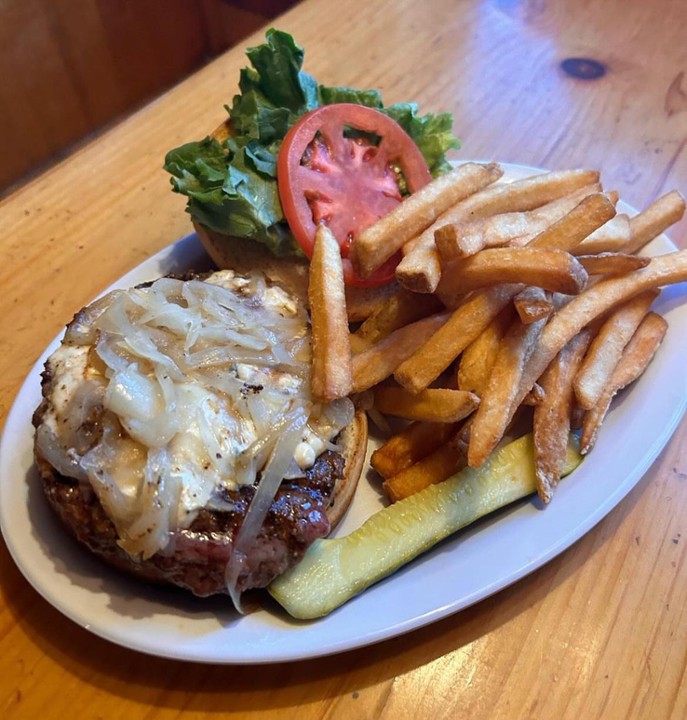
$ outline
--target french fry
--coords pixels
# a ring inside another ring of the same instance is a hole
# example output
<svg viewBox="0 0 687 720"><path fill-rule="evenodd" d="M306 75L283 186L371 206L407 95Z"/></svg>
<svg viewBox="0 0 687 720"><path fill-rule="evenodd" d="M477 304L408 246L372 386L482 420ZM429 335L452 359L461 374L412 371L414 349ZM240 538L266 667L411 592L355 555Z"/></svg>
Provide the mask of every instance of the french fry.
<svg viewBox="0 0 687 720"><path fill-rule="evenodd" d="M615 214L615 208L612 203L605 195L597 193L589 196L584 199L569 213L531 240L526 247L531 248L537 248L558 249L570 252L592 232L599 227ZM455 260L444 268L442 279L437 288L437 294L443 303L448 307L455 307L462 295L462 291L452 270Z"/></svg>
<svg viewBox="0 0 687 720"><path fill-rule="evenodd" d="M667 330L667 322L660 316L651 311L644 319L629 342L604 391L596 405L586 413L583 424L580 451L583 455L589 452L595 444L601 425L607 413L613 398L617 393L640 377L653 358Z"/></svg>
<svg viewBox="0 0 687 720"><path fill-rule="evenodd" d="M346 308L342 261L338 243L327 226L320 226L317 231L309 273L308 299L311 310L312 336L312 364L311 387L313 396L318 400L329 401L345 397L351 393L352 385L351 356Z"/></svg>
<svg viewBox="0 0 687 720"><path fill-rule="evenodd" d="M544 318L548 318L554 309L553 302L546 296L543 297L536 287L529 286L525 288L514 297L513 304L520 319L523 324L528 324Z"/></svg>
<svg viewBox="0 0 687 720"><path fill-rule="evenodd" d="M383 286L366 287L347 285L345 289L347 312L349 322L360 322L365 320L375 311L379 304L389 297L398 292L399 287L395 280Z"/></svg>
<svg viewBox="0 0 687 720"><path fill-rule="evenodd" d="M513 318L512 308L506 306L475 340L468 345L461 355L457 372L457 385L459 389L473 392L481 397L488 384L490 374L495 361L500 343Z"/></svg>
<svg viewBox="0 0 687 720"><path fill-rule="evenodd" d="M483 249L491 247L499 247L524 238L530 240L567 214L587 196L601 191L601 184L595 183L583 187L565 196L532 210L503 213L473 221L452 223L441 226L435 232L434 238L442 263L472 255Z"/></svg>
<svg viewBox="0 0 687 720"><path fill-rule="evenodd" d="M408 358L432 336L440 327L446 323L450 316L449 311L433 315L400 328L365 350L355 355L352 360L353 392L360 392L368 389L390 376L404 360Z"/></svg>
<svg viewBox="0 0 687 720"><path fill-rule="evenodd" d="M617 214L600 227L594 231L575 248L570 251L577 255L584 254L590 255L604 252L618 252L623 251L630 241L631 237L631 227L629 217L625 214Z"/></svg>
<svg viewBox="0 0 687 720"><path fill-rule="evenodd" d="M379 305L377 309L358 329L354 334L355 337L365 341L368 345L377 342L390 334L395 330L438 311L443 308L441 303L434 295L418 295L401 288L395 294Z"/></svg>
<svg viewBox="0 0 687 720"><path fill-rule="evenodd" d="M633 298L613 312L601 327L580 367L574 382L575 393L578 404L585 410L589 410L596 405L609 381L614 369L622 357L623 351L659 293L657 289L651 289Z"/></svg>
<svg viewBox="0 0 687 720"><path fill-rule="evenodd" d="M471 195L499 179L504 173L497 164L481 165L474 163L464 163L409 196L388 214L360 233L351 247L351 259L356 270L363 278L367 277L392 256L407 242L421 233L442 213L457 202Z"/></svg>
<svg viewBox="0 0 687 720"><path fill-rule="evenodd" d="M383 483L383 487L392 502L395 502L416 493L432 484L442 482L465 467L465 454L455 442L448 441L412 466L389 478Z"/></svg>
<svg viewBox="0 0 687 720"><path fill-rule="evenodd" d="M592 339L593 333L592 328L586 328L564 346L542 376L540 381L544 396L540 403L535 406L533 417L533 429L535 472L539 497L545 503L549 503L553 496L554 489L560 480L565 458L571 426L571 418L574 404L573 381L580 363Z"/></svg>
<svg viewBox="0 0 687 720"><path fill-rule="evenodd" d="M408 251L404 251L404 256L398 265L395 272L398 283L409 290L416 293L434 293L438 285L442 274L440 259L434 243L433 237L426 237L423 233Z"/></svg>
<svg viewBox="0 0 687 720"><path fill-rule="evenodd" d="M479 404L479 398L475 395L466 391L438 388L428 389L416 394L410 393L402 388L394 387L379 387L375 393L375 406L383 413L410 420L453 423L463 419L473 412Z"/></svg>
<svg viewBox="0 0 687 720"><path fill-rule="evenodd" d="M369 348L373 344L365 339L360 337L354 333L349 335L349 339L351 351L353 355L358 354Z"/></svg>
<svg viewBox="0 0 687 720"><path fill-rule="evenodd" d="M603 252L598 254L588 255L577 255L577 258L589 275L621 275L645 267L649 262L649 258L624 253L610 252Z"/></svg>
<svg viewBox="0 0 687 720"><path fill-rule="evenodd" d="M493 433L497 441L503 435L515 412L540 376L562 348L568 342L586 326L612 308L647 290L687 280L687 249L652 258L649 266L628 275L601 280L574 298L551 318L542 331L537 345L523 373L515 400L508 410L504 407L498 420L500 427ZM486 455L494 448L495 444L487 450Z"/></svg>
<svg viewBox="0 0 687 720"><path fill-rule="evenodd" d="M530 391L524 398L521 405L535 407L543 401L545 397L545 392L542 386L537 383L535 383Z"/></svg>
<svg viewBox="0 0 687 720"><path fill-rule="evenodd" d="M505 410L514 405L524 370L533 351L546 320L540 320L524 326L517 318L502 340L486 391L481 398L480 405L472 420L468 453L468 466L477 468L483 463L504 434L505 429L500 422Z"/></svg>
<svg viewBox="0 0 687 720"><path fill-rule="evenodd" d="M371 460L371 465L382 477L386 479L398 474L429 455L446 442L455 434L459 425L455 423L445 423L419 422L410 423L404 430L388 439L384 444L372 453Z"/></svg>
<svg viewBox="0 0 687 720"><path fill-rule="evenodd" d="M681 219L685 212L685 200L679 192L674 190L659 198L645 209L630 220L631 230L631 240L623 250L627 253L636 253L673 224Z"/></svg>
<svg viewBox="0 0 687 720"><path fill-rule="evenodd" d="M400 385L413 392L422 391L443 372L460 353L484 331L490 323L512 299L523 286L503 284L469 295L458 308L452 312L446 322L421 344L416 345L414 351L395 368L394 377Z"/></svg>
<svg viewBox="0 0 687 720"><path fill-rule="evenodd" d="M443 225L474 220L502 213L533 209L587 185L598 182L599 173L594 171L570 170L534 176L510 183L498 184L481 191L454 206L442 215L417 238L404 249L404 257L396 268L396 278L401 285L414 292L435 292L441 276L440 261L433 234Z"/></svg>
<svg viewBox="0 0 687 720"><path fill-rule="evenodd" d="M448 287L444 293L440 285L437 293L446 306L456 308L447 322L431 337L396 368L394 377L405 388L417 392L429 386L451 363L487 326L514 296L523 289L522 285L501 284L472 294L465 299L453 288ZM567 215L535 238L528 247L552 247L568 251L574 247L596 227L600 225L616 212L614 206L604 195L596 194L586 198ZM537 378L535 376L523 396L527 394Z"/></svg>
<svg viewBox="0 0 687 720"><path fill-rule="evenodd" d="M615 216L615 206L607 196L601 193L597 193L589 196L584 199L566 215L543 231L529 243L527 247L540 247L564 250L570 252L593 232Z"/></svg>
<svg viewBox="0 0 687 720"><path fill-rule="evenodd" d="M572 295L578 294L584 287L588 278L587 272L574 256L562 250L531 246L519 248L495 248L483 250L474 255L454 261L450 265L450 275L446 279L453 293L463 294L500 283L521 283L538 287L549 291Z"/></svg>

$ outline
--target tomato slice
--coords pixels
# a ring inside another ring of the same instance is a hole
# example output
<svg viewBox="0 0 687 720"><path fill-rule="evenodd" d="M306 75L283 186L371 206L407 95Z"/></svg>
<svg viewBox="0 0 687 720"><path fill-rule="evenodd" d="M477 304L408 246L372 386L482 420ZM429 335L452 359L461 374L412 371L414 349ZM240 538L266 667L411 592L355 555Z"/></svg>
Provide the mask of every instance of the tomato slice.
<svg viewBox="0 0 687 720"><path fill-rule="evenodd" d="M412 193L429 183L431 176L423 155L413 141L395 121L378 111L361 105L344 103L324 106L305 114L290 130L284 140L278 159L277 175L280 198L286 219L296 240L307 256L311 258L317 225L324 222L338 240L344 262L344 280L349 285L373 286L389 282L401 257L400 252L391 258L370 277L364 280L357 275L348 256L357 234L396 207L402 200L396 168L400 168L408 190Z"/></svg>

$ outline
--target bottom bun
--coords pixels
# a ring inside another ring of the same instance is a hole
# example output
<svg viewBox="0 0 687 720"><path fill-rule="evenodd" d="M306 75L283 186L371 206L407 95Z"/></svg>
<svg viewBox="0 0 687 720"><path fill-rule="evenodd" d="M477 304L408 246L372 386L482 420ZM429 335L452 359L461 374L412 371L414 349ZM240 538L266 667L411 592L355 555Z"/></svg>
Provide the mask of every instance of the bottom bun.
<svg viewBox="0 0 687 720"><path fill-rule="evenodd" d="M264 244L248 239L224 235L211 230L195 222L194 227L201 242L215 264L221 269L231 269L241 274L246 274L256 269L260 269L274 282L280 285L306 302L307 298L309 263L305 258L294 256L275 256ZM373 287L346 287L346 299L348 319L352 322L362 321L372 314L382 301L390 297L400 290L398 284L394 281L384 285Z"/></svg>
<svg viewBox="0 0 687 720"><path fill-rule="evenodd" d="M332 530L340 522L347 510L353 498L364 467L368 438L368 429L367 416L364 410L358 409L353 420L340 434L337 442L345 462L343 478L337 481L327 514Z"/></svg>

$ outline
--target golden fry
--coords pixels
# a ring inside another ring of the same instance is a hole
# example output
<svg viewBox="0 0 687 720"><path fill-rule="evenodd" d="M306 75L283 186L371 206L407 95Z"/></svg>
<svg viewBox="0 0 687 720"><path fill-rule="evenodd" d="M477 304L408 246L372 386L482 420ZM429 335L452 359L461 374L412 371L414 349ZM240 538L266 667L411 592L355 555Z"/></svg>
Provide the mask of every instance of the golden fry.
<svg viewBox="0 0 687 720"><path fill-rule="evenodd" d="M577 258L589 275L621 275L645 267L649 262L649 258L624 253L610 252L604 252L599 254L587 255L577 255Z"/></svg>
<svg viewBox="0 0 687 720"><path fill-rule="evenodd" d="M375 405L380 412L410 420L453 423L466 417L479 405L479 398L475 395L466 391L438 388L428 389L416 394L397 387L379 387L375 393Z"/></svg>
<svg viewBox="0 0 687 720"><path fill-rule="evenodd" d="M457 385L459 389L473 392L481 397L488 384L490 374L495 361L500 343L513 318L513 313L511 307L506 307L461 354L457 374Z"/></svg>
<svg viewBox="0 0 687 720"><path fill-rule="evenodd" d="M629 217L625 214L618 214L613 217L594 231L587 237L575 248L570 251L577 255L584 254L588 255L597 254L603 252L616 252L623 251L631 239L631 227Z"/></svg>
<svg viewBox="0 0 687 720"><path fill-rule="evenodd" d="M412 354L395 368L394 376L399 384L415 393L423 390L441 374L466 347L480 335L522 287L521 285L497 285L486 290L475 293L464 300L443 325L423 343L416 346Z"/></svg>
<svg viewBox="0 0 687 720"><path fill-rule="evenodd" d="M662 233L669 227L681 219L685 212L685 200L679 192L674 190L661 197L637 215L630 219L632 237L629 243L623 250L627 253L636 253L652 240Z"/></svg>
<svg viewBox="0 0 687 720"><path fill-rule="evenodd" d="M583 241L592 231L600 226L615 214L615 208L612 203L605 195L597 193L589 196L582 200L574 209L534 238L526 247L531 248L542 248L563 250L569 252ZM437 293L442 302L448 307L455 307L460 300L463 291L456 282L452 267L455 263L465 261L453 261L444 267L442 277L437 289Z"/></svg>
<svg viewBox="0 0 687 720"><path fill-rule="evenodd" d="M622 357L623 351L659 293L657 289L651 289L633 298L613 312L601 327L596 337L593 341L574 381L575 394L579 405L586 410L593 408L598 402L616 366Z"/></svg>
<svg viewBox="0 0 687 720"><path fill-rule="evenodd" d="M311 311L312 333L312 366L311 387L313 396L318 400L329 401L345 397L351 393L352 385L351 355L346 308L342 261L338 243L327 226L319 226L317 233L309 273L308 299Z"/></svg>
<svg viewBox="0 0 687 720"><path fill-rule="evenodd" d="M468 465L473 468L481 466L503 435L506 428L501 421L504 415L505 410L514 406L523 372L534 349L545 322L541 320L524 326L517 318L502 340L487 388L480 401L480 406L472 420L468 456Z"/></svg>
<svg viewBox="0 0 687 720"><path fill-rule="evenodd" d="M383 484L384 489L392 502L396 502L417 492L429 486L443 481L465 467L465 454L454 441L449 441L437 448L433 452L410 467L387 479Z"/></svg>
<svg viewBox="0 0 687 720"><path fill-rule="evenodd" d="M583 424L580 452L584 455L591 450L595 443L602 423L607 413L613 398L619 391L639 378L651 361L663 338L667 329L667 322L660 316L651 311L644 319L628 344L619 363L616 367L597 404L586 413Z"/></svg>
<svg viewBox="0 0 687 720"><path fill-rule="evenodd" d="M515 412L534 384L561 349L568 342L586 326L609 310L646 290L687 280L687 250L682 250L653 258L647 267L625 276L601 280L574 298L554 315L543 329L536 348L532 354L523 374L515 401L508 410L504 410L500 418L501 430L499 437L503 435Z"/></svg>
<svg viewBox="0 0 687 720"><path fill-rule="evenodd" d="M500 283L521 283L569 295L578 294L584 287L588 278L587 273L578 260L571 254L562 250L539 247L506 248L485 249L474 255L452 262L442 278L444 292L449 292L453 296L466 293Z"/></svg>
<svg viewBox="0 0 687 720"><path fill-rule="evenodd" d="M566 215L542 232L529 243L527 247L539 247L564 250L570 252L586 238L615 215L615 206L606 195L598 193L589 196L584 199Z"/></svg>
<svg viewBox="0 0 687 720"><path fill-rule="evenodd" d="M578 368L593 336L593 329L587 328L576 336L561 350L542 376L540 381L543 392L543 399L535 406L533 418L533 434L535 467L538 493L543 503L548 503L552 498L554 489L560 480L571 428L571 418L574 404L573 381Z"/></svg>
<svg viewBox="0 0 687 720"><path fill-rule="evenodd" d="M404 257L396 269L396 277L399 283L411 291L420 292L434 292L441 277L441 266L434 239L434 233L445 224L470 221L502 213L533 209L587 185L598 182L599 173L594 171L572 170L549 173L530 177L515 182L493 185L456 204L441 216L404 250Z"/></svg>
<svg viewBox="0 0 687 720"><path fill-rule="evenodd" d="M519 245L524 244L570 212L587 196L601 191L601 184L595 183L583 187L571 193L532 210L503 213L480 219L467 222L449 223L438 228L435 232L435 241L442 263L472 255L486 248L504 246L517 240Z"/></svg>
<svg viewBox="0 0 687 720"><path fill-rule="evenodd" d="M349 285L345 288L347 312L349 322L358 322L366 320L377 308L379 304L399 291L399 287L397 283L393 281L386 285L373 287L364 287Z"/></svg>
<svg viewBox="0 0 687 720"><path fill-rule="evenodd" d="M379 448L372 453L371 460L371 466L385 479L393 476L408 468L432 453L451 438L458 428L458 424L452 423L413 422L401 432L391 437Z"/></svg>
<svg viewBox="0 0 687 720"><path fill-rule="evenodd" d="M449 319L450 313L442 312L428 317L394 331L390 335L353 357L352 362L353 385L352 392L360 392L370 388L390 376L404 360L408 358L432 336Z"/></svg>
<svg viewBox="0 0 687 720"><path fill-rule="evenodd" d="M446 174L437 178L424 187L410 195L391 212L360 233L351 247L351 259L355 268L362 278L367 277L392 256L407 242L418 235L436 220L438 216L457 202L471 195L499 179L504 173L497 164L481 165L474 163L464 163Z"/></svg>
<svg viewBox="0 0 687 720"><path fill-rule="evenodd" d="M368 345L377 342L390 334L395 330L438 311L443 308L441 303L434 295L418 295L401 288L401 289L378 306L377 310L359 327L354 336L365 341Z"/></svg>

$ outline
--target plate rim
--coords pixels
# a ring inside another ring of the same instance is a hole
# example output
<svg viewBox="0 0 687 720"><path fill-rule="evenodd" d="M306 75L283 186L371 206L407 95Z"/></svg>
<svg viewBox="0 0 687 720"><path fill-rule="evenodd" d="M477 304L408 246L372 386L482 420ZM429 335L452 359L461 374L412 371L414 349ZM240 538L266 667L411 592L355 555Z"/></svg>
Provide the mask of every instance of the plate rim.
<svg viewBox="0 0 687 720"><path fill-rule="evenodd" d="M296 648L265 654L264 649L226 652L199 651L185 646L176 649L156 644L137 642L122 638L119 632L100 626L55 595L42 578L38 578L26 564L25 554L19 546L4 502L0 502L0 527L11 556L23 575L39 594L68 618L98 636L130 649L156 656L193 662L221 664L265 664L309 659L339 653L386 640L422 627L458 612L516 582L549 562L583 536L610 512L642 478L675 431L687 407L687 391L683 390L672 406L672 413L634 469L595 512L587 515L575 526L547 547L545 551L524 564L504 582L499 578L458 602L448 602L420 614L368 632L364 637L332 641L325 647ZM8 448L12 439L26 432L25 424L27 408L21 405L21 399L36 393L32 384L42 368L46 358L58 344L64 333L60 333L46 348L31 369L15 397L7 417L0 441L0 501L6 497L6 478L12 454ZM207 257L194 232L162 249L126 273L100 294L131 283L146 267L155 268L155 276L181 268L189 259L201 257L207 261ZM507 163L500 163L506 172L506 181L547 171L530 166ZM662 247L668 251L676 248L664 234L661 238ZM424 561L421 557L399 573L405 575ZM141 582L119 577L115 584ZM395 574L378 585L394 582ZM623 202L623 209L633 213L632 207ZM307 625L312 627L327 620L323 619ZM498 521L499 515L489 523Z"/></svg>

